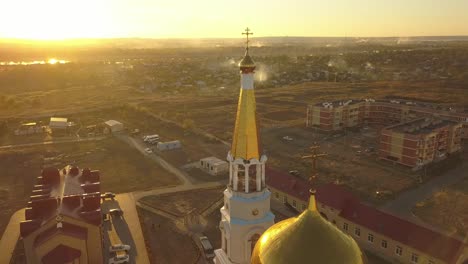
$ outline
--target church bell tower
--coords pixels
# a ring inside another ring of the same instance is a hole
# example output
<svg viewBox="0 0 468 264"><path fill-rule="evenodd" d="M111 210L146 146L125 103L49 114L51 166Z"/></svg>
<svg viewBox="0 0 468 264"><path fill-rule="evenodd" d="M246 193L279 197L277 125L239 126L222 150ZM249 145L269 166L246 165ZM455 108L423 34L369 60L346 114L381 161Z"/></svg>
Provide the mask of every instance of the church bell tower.
<svg viewBox="0 0 468 264"><path fill-rule="evenodd" d="M256 243L265 230L274 224L274 216L270 210L270 191L266 188L265 179L265 165L267 157L261 154L258 126L256 116L256 105L254 87L254 78L255 64L249 54L249 35L253 34L248 28L242 34L246 35L246 54L239 64L241 77L241 86L231 150L226 157L229 162L229 182L224 194L224 206L220 209L221 215L220 227L222 238L222 248L215 250L215 263L220 264L228 263L245 264L250 263L251 256Z"/></svg>

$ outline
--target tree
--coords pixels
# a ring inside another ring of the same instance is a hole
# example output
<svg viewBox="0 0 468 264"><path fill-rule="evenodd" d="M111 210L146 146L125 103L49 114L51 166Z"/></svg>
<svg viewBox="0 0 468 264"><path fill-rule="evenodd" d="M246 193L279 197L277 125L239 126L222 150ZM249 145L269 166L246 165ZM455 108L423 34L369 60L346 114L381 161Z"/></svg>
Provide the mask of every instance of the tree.
<svg viewBox="0 0 468 264"><path fill-rule="evenodd" d="M193 120L191 119L184 119L183 124L182 122L182 127L185 129L191 129L195 127L195 124Z"/></svg>

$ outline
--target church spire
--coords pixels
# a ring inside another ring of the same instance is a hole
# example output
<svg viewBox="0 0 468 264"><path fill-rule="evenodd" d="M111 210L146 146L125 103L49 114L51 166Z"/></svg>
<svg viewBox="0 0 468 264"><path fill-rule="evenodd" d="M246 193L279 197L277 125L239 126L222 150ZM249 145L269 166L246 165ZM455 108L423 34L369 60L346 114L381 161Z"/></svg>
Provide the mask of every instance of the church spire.
<svg viewBox="0 0 468 264"><path fill-rule="evenodd" d="M241 158L245 160L249 160L254 158L258 160L260 159L260 154L258 128L256 116L256 105L254 87L254 76L255 64L249 54L249 35L253 34L248 27L242 35L246 35L246 52L244 57L239 64L241 75L241 88L240 92L233 139L231 150L231 154L234 159Z"/></svg>
<svg viewBox="0 0 468 264"><path fill-rule="evenodd" d="M256 108L254 88L254 73L255 65L248 52L248 37L252 34L248 28L243 34L247 36L246 45L246 53L239 65L241 76L241 86L232 145L227 157L229 164L229 181L224 194L224 205L220 210L221 216L220 227L222 244L220 249L215 250L215 264L250 264L252 251L261 234L274 223L274 216L270 209L270 200L271 192L266 188L265 177L265 165L267 161L266 155L262 155L259 148L258 129L256 117Z"/></svg>

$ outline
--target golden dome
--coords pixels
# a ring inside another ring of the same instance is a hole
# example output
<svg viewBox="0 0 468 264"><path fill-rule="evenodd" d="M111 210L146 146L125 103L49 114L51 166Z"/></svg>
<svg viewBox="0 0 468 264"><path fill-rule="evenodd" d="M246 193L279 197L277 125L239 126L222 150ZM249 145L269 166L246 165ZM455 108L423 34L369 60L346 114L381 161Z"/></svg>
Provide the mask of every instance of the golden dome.
<svg viewBox="0 0 468 264"><path fill-rule="evenodd" d="M348 235L342 232L332 224L322 218L317 210L316 205L315 196L311 194L309 208L297 217L290 218L277 223L264 232L256 244L251 260L251 264L302 264L306 263L315 264L361 264L365 263L365 257L355 241Z"/></svg>
<svg viewBox="0 0 468 264"><path fill-rule="evenodd" d="M239 67L248 68L255 67L255 64L253 60L250 56L248 52L248 50L247 49L244 58L240 61L239 66Z"/></svg>

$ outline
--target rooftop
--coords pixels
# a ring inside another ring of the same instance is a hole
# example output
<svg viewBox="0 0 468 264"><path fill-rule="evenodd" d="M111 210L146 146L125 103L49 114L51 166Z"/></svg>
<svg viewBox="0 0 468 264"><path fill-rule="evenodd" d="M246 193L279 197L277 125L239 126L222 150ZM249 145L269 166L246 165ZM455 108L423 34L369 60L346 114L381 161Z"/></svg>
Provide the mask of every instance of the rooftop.
<svg viewBox="0 0 468 264"><path fill-rule="evenodd" d="M267 167L266 170L266 183L267 185L284 192L291 196L295 197L300 200L304 201L308 201L310 196L309 189L310 189L310 185L308 181L304 179L290 174L277 171L271 168Z"/></svg>
<svg viewBox="0 0 468 264"><path fill-rule="evenodd" d="M60 170L51 167L43 169L42 174L38 176L25 212L25 220L21 224L21 235L25 236L37 229L52 218L56 219L65 216L80 220L96 225L101 224L100 199L100 176L99 171L92 171L88 169L81 170L77 167L73 166L67 166Z"/></svg>
<svg viewBox="0 0 468 264"><path fill-rule="evenodd" d="M205 157L207 158L202 158L201 161L202 161L213 164L214 165L224 164L228 162L223 160L222 160L216 157Z"/></svg>
<svg viewBox="0 0 468 264"><path fill-rule="evenodd" d="M328 102L324 102L316 103L315 106L318 106L326 108L331 108L343 106L351 105L363 102L363 100L356 100L351 99L347 100L340 100Z"/></svg>
<svg viewBox="0 0 468 264"><path fill-rule="evenodd" d="M64 123L68 122L68 119L67 118L55 117L51 117L50 120L50 122L66 122Z"/></svg>
<svg viewBox="0 0 468 264"><path fill-rule="evenodd" d="M321 203L334 208L340 211L340 216L349 221L367 228L417 250L428 254L436 258L444 261L450 264L454 264L461 251L466 245L460 240L449 235L416 224L370 206L364 204L344 186L331 183L320 186L317 190L316 195L317 202ZM267 184L272 187L304 201L308 201L309 197L309 183L305 180L287 173L282 172L267 168L266 175Z"/></svg>
<svg viewBox="0 0 468 264"><path fill-rule="evenodd" d="M395 132L406 133L415 135L422 134L427 134L431 133L435 130L447 126L459 124L455 121L433 118L421 118L407 122L398 124L387 127L384 129L395 131Z"/></svg>
<svg viewBox="0 0 468 264"><path fill-rule="evenodd" d="M461 251L464 246L463 242L453 237L416 224L388 213L362 203L350 192L341 185L327 184L317 189L317 201L340 211L340 216L354 223L369 229L417 250L428 254L436 258L444 261L450 264L454 264Z"/></svg>
<svg viewBox="0 0 468 264"><path fill-rule="evenodd" d="M122 125L122 123L118 121L114 120L109 120L105 122L104 123L108 126Z"/></svg>

